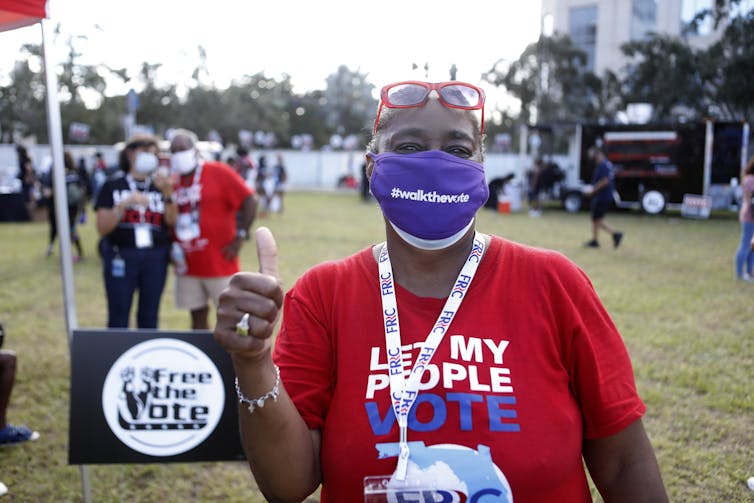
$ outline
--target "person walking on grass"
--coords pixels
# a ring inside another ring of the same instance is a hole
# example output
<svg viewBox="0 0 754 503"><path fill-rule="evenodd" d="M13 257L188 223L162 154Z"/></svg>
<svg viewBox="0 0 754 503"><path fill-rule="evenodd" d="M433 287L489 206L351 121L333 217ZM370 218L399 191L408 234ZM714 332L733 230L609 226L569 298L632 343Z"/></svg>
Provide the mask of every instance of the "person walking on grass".
<svg viewBox="0 0 754 503"><path fill-rule="evenodd" d="M751 200L754 199L754 156L748 162L743 174L741 186L743 190L743 194L739 212L739 221L741 225L741 238L739 246L736 253L735 260L736 276L738 280L742 280L748 282L754 282L754 205Z"/></svg>
<svg viewBox="0 0 754 503"><path fill-rule="evenodd" d="M592 226L592 239L585 243L584 247L599 248L598 234L600 229L610 234L612 238L614 248L618 248L623 238L623 233L609 226L605 221L605 216L614 203L613 195L614 189L614 170L612 165L601 148L593 147L589 152L589 158L595 162L595 167L591 189L584 194L591 199L590 207Z"/></svg>
<svg viewBox="0 0 754 503"><path fill-rule="evenodd" d="M64 152L65 186L69 223L69 232L71 241L76 248L78 255L73 256L73 261L77 262L84 258L83 249L80 237L77 232L78 214L85 203L86 191L85 184L82 180L76 167L71 152ZM49 258L53 253L54 243L58 235L57 223L55 209L55 197L52 167L42 179L42 193L48 208L49 240L45 255Z"/></svg>

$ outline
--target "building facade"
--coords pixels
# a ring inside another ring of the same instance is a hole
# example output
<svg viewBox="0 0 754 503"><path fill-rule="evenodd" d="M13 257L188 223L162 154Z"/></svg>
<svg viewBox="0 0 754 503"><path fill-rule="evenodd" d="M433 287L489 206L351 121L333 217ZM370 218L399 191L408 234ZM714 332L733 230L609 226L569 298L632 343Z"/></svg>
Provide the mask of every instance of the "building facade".
<svg viewBox="0 0 754 503"><path fill-rule="evenodd" d="M715 0L542 0L542 31L544 35L565 34L570 36L574 44L586 52L590 69L600 76L608 69L617 73L627 62L620 49L621 45L629 41L640 40L652 32L685 37L693 48L704 48L715 42L723 31L722 25L716 31L709 17L695 29L691 29L690 22L698 12L712 7ZM732 13L746 12L754 6L754 0L742 0Z"/></svg>

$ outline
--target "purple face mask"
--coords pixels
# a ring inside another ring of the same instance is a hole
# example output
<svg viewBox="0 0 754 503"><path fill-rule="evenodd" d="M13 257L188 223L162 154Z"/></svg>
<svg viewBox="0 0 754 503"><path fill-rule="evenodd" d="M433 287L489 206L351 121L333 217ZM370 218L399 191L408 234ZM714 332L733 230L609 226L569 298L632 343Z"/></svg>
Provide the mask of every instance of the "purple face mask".
<svg viewBox="0 0 754 503"><path fill-rule="evenodd" d="M375 163L370 181L370 189L380 206L385 217L397 228L412 236L425 240L443 240L455 235L469 226L478 210L487 200L489 193L483 166L479 163L457 157L440 150L432 150L410 154L399 154L391 152L377 154L367 153Z"/></svg>

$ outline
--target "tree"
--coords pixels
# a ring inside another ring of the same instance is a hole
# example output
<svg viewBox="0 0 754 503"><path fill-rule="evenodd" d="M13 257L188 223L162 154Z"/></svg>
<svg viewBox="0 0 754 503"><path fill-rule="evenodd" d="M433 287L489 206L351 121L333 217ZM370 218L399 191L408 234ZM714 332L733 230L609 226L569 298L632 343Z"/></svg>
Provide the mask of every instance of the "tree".
<svg viewBox="0 0 754 503"><path fill-rule="evenodd" d="M721 117L729 119L745 119L751 117L754 110L754 85L751 78L754 73L754 11L750 11L746 15L733 18L727 26L720 40L709 48L705 55L706 83L706 89L710 101L720 113Z"/></svg>
<svg viewBox="0 0 754 503"><path fill-rule="evenodd" d="M708 18L712 19L715 30L728 19L744 15L746 14L742 11L741 0L715 0L713 5L709 8L703 9L696 13L696 14L687 27L687 31L695 32L704 21Z"/></svg>
<svg viewBox="0 0 754 503"><path fill-rule="evenodd" d="M652 34L645 39L629 42L621 46L622 53L630 59L621 72L624 76L622 86L626 102L646 102L653 106L653 120L665 120L681 115L695 117L706 114L706 101L704 95L704 74L701 68L702 56L690 47L684 39L666 35Z"/></svg>
<svg viewBox="0 0 754 503"><path fill-rule="evenodd" d="M288 112L290 120L290 136L305 134L312 134L314 145L321 146L328 144L331 132L325 125L327 110L321 105L326 101L322 90L317 90L308 92L299 96L293 96L292 100L289 104Z"/></svg>
<svg viewBox="0 0 754 503"><path fill-rule="evenodd" d="M622 88L622 84L619 78L614 72L607 70L601 79L594 74L587 74L585 78L585 83L589 91L590 100L586 103L584 115L585 119L600 122L608 122L614 120L620 111L625 110L626 100Z"/></svg>
<svg viewBox="0 0 754 503"><path fill-rule="evenodd" d="M321 105L327 108L326 125L332 132L342 135L366 133L371 130L370 122L377 104L376 100L371 96L375 86L367 81L367 74L362 73L358 70L352 72L346 65L341 65L336 72L326 77L326 87Z"/></svg>
<svg viewBox="0 0 754 503"><path fill-rule="evenodd" d="M66 60L60 65L61 71L58 72L58 82L63 101L73 104L78 103L84 105L82 91L87 89L92 91L99 96L104 96L106 85L105 79L99 75L98 68L94 65L83 65L77 62L81 55L75 48L74 43L74 37L69 36L66 43L68 50L68 55ZM87 38L82 35L75 38Z"/></svg>
<svg viewBox="0 0 754 503"><path fill-rule="evenodd" d="M20 134L25 136L34 135L40 141L47 141L45 102L45 84L41 72L32 69L32 63L41 68L41 49L39 45L27 44L22 46L21 51L28 56L16 62L9 76L11 83L6 86L0 86L0 129L4 132L5 140L10 142L14 141L14 134Z"/></svg>
<svg viewBox="0 0 754 503"><path fill-rule="evenodd" d="M604 104L611 101L602 95L607 87L602 84L599 78L587 69L587 55L573 44L569 37L564 35L556 35L552 37L541 36L537 42L528 46L517 60L506 65L500 60L483 77L492 84L505 87L508 93L518 99L521 105L520 118L522 123L537 122L568 121L594 119L608 112L598 108L601 99Z"/></svg>
<svg viewBox="0 0 754 503"><path fill-rule="evenodd" d="M143 62L140 70L135 80L141 89L138 93L139 107L135 114L137 123L151 127L159 137L168 129L175 126L173 119L177 114L180 107L176 84L158 85L159 69L163 67L161 63L152 63ZM128 107L126 97L119 97L117 102L121 116L127 113Z"/></svg>

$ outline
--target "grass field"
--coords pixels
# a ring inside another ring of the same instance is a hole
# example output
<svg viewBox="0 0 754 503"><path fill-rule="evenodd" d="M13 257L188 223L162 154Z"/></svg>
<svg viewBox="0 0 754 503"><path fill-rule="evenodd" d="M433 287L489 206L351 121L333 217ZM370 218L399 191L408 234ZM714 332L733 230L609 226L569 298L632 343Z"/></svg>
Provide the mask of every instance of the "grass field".
<svg viewBox="0 0 754 503"><path fill-rule="evenodd" d="M612 250L604 237L601 250L580 247L589 236L588 214L571 215L551 208L538 220L524 214L502 215L484 209L479 215L478 229L528 244L560 250L587 272L625 339L634 364L639 392L649 407L644 422L654 444L671 502L754 502L754 493L747 490L746 479L754 474L754 285L734 281L733 258L741 230L733 215L718 215L708 221L684 220L673 214L654 217L633 213L610 214L608 220L627 234L619 251ZM0 225L0 321L6 329L6 346L20 355L17 380L8 416L10 423L27 423L42 434L33 444L0 450L0 478L11 490L2 501L33 502L70 502L82 500L80 467L67 465L69 381L69 361L58 253L51 259L44 256L48 231L46 222ZM307 268L322 260L341 257L382 239L384 229L377 205L362 203L354 193L291 193L286 200L286 212L257 222L269 226L278 240L282 280L286 289ZM244 462L89 466L94 502L262 501ZM81 232L88 257L74 266L77 318L80 327L102 327L106 321L106 307L99 260L95 251L96 237L91 213ZM188 314L174 308L171 277L166 288L160 315L160 328L189 329ZM257 268L253 245L242 250L243 269Z"/></svg>

